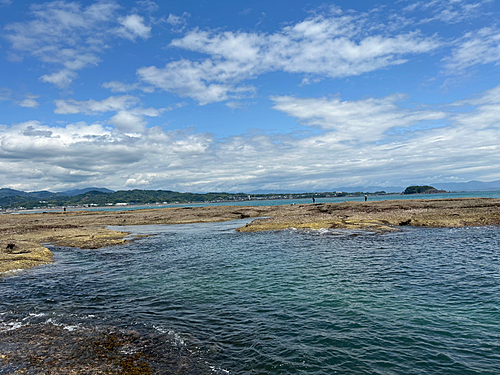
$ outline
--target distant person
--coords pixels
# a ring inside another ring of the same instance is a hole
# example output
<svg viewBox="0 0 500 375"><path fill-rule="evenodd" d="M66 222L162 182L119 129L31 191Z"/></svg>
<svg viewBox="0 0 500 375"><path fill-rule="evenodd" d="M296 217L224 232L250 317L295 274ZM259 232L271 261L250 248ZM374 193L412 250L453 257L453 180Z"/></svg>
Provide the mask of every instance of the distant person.
<svg viewBox="0 0 500 375"><path fill-rule="evenodd" d="M312 202L315 203L315 199L316 198L312 197Z"/></svg>
<svg viewBox="0 0 500 375"><path fill-rule="evenodd" d="M365 193L364 197L365 203L367 200L367 196Z"/></svg>

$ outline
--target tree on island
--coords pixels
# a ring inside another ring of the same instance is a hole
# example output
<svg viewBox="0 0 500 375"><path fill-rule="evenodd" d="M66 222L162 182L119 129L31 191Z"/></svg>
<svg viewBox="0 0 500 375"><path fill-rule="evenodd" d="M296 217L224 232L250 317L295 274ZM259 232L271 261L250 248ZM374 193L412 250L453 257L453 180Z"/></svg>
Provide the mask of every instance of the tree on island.
<svg viewBox="0 0 500 375"><path fill-rule="evenodd" d="M432 186L428 186L426 185L424 186L411 186L407 187L403 193L404 194L406 195L411 194L429 194L440 193L444 193L447 191L443 190L439 190Z"/></svg>

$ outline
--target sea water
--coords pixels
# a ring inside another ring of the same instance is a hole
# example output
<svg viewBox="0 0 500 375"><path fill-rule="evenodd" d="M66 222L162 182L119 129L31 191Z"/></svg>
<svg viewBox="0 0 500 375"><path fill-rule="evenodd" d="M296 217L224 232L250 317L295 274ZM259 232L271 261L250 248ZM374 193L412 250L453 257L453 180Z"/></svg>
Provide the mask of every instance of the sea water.
<svg viewBox="0 0 500 375"><path fill-rule="evenodd" d="M233 230L248 221L236 222L161 226L119 227L132 233L149 235L126 245L93 250L53 247L55 263L18 273L0 280L0 329L14 331L24 324L61 324L67 327L85 327L114 326L162 335L173 344L191 348L190 353L203 359L214 372L237 374L497 374L500 370L500 227L444 229L416 228L405 227L402 231L384 234L339 230L304 231L290 230L256 233L240 233Z"/></svg>

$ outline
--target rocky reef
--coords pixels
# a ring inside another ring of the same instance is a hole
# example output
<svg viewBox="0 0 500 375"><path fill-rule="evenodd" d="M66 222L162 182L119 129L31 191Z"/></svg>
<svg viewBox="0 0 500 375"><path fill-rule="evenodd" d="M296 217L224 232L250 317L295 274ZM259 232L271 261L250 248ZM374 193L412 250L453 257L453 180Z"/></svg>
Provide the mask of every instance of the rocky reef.
<svg viewBox="0 0 500 375"><path fill-rule="evenodd" d="M0 216L0 275L6 275L14 270L27 268L51 262L52 254L43 244L50 243L55 245L90 249L123 244L130 240L127 232L110 231L106 226L192 223L226 221L245 218L257 218L253 221L237 230L241 232L276 230L291 228L312 228L362 229L381 233L396 230L404 226L437 227L452 227L500 225L500 200L488 198L461 198L459 199L421 199L309 204L270 206L222 206L171 208L113 212L105 211L83 211L40 213L12 215L6 214Z"/></svg>

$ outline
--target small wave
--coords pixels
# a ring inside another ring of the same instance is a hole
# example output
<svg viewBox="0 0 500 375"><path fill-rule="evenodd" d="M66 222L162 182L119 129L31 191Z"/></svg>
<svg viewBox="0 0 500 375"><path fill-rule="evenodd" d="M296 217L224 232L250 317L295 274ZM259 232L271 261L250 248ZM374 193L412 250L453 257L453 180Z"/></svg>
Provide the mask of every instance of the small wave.
<svg viewBox="0 0 500 375"><path fill-rule="evenodd" d="M333 228L321 228L317 229L307 228L299 229L292 227L287 230L291 232L296 232L310 235L319 236L328 236L351 237L355 237L363 235L364 236L370 236L375 233L370 231L365 230L355 229L349 229L341 228L343 229Z"/></svg>
<svg viewBox="0 0 500 375"><path fill-rule="evenodd" d="M29 313L29 316L24 318L23 320L26 320L32 317L35 318L42 317L48 315L45 313Z"/></svg>
<svg viewBox="0 0 500 375"><path fill-rule="evenodd" d="M230 371L226 370L227 369L218 368L214 366L209 365L210 370L213 372L217 374L230 374Z"/></svg>
<svg viewBox="0 0 500 375"><path fill-rule="evenodd" d="M74 324L69 324L59 323L55 321L51 318L50 318L46 320L44 324L47 324L63 328L63 329L68 331L71 332L76 330L80 330L84 329L80 326L82 325Z"/></svg>
<svg viewBox="0 0 500 375"><path fill-rule="evenodd" d="M21 272L25 270L23 269L15 269L7 271L0 273L7 276L10 275L16 274Z"/></svg>
<svg viewBox="0 0 500 375"><path fill-rule="evenodd" d="M29 324L24 324L21 322L16 321L14 322L4 323L0 323L0 332L6 332L16 330L24 326L28 325Z"/></svg>
<svg viewBox="0 0 500 375"><path fill-rule="evenodd" d="M171 329L167 329L157 326L153 326L154 329L161 334L165 334L170 339L171 343L177 346L186 346L186 343L184 339L178 333Z"/></svg>

